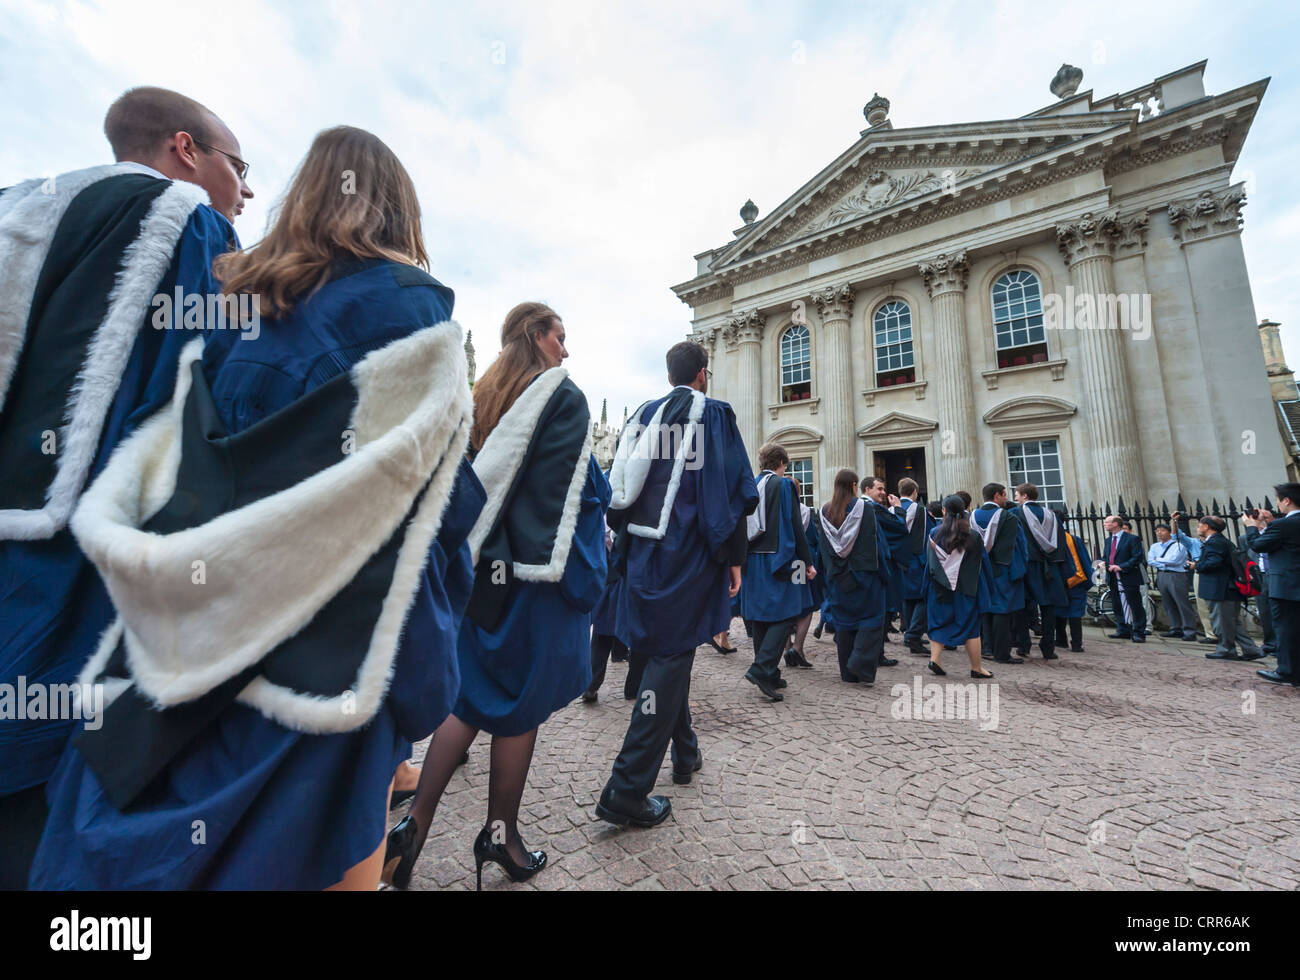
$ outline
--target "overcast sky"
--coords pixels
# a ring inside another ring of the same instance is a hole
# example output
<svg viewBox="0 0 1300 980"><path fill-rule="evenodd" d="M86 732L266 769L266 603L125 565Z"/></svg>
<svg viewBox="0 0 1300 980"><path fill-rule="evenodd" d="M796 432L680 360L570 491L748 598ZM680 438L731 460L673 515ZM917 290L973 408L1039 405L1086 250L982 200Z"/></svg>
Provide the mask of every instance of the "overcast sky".
<svg viewBox="0 0 1300 980"><path fill-rule="evenodd" d="M1234 176L1249 183L1244 238L1257 313L1282 322L1289 364L1300 370L1300 305L1293 284L1300 215L1295 166L1300 98L1294 67L1299 18L1293 4L1130 3L760 3L735 0L656 0L652 3L332 2L45 2L0 0L0 186L109 160L102 117L111 100L131 85L152 84L178 89L216 110L238 135L256 195L236 226L246 245L261 237L271 208L317 130L343 122L374 131L398 153L417 183L434 275L456 291L455 317L474 334L480 374L498 348L502 316L517 301L540 298L565 318L572 373L597 415L606 396L612 419L665 389L663 353L689 329L690 312L668 288L694 275L693 254L729 241L747 197L766 215L859 137L863 105L876 91L889 98L895 128L1017 117L1055 101L1046 86L1062 61L1078 65L1097 97L1127 90L1204 58L1210 94L1273 76Z"/></svg>

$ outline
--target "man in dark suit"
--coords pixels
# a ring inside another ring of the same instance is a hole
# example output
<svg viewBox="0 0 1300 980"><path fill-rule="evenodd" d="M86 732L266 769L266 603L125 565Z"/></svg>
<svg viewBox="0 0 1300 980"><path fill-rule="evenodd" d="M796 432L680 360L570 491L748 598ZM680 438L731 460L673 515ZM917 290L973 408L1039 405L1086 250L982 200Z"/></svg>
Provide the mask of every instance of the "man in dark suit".
<svg viewBox="0 0 1300 980"><path fill-rule="evenodd" d="M1121 518L1111 514L1103 521L1107 536L1103 544L1103 555L1108 571L1108 581L1117 618L1116 632L1108 635L1112 638L1130 639L1136 643L1144 643L1147 624L1143 598L1146 583L1142 568L1144 556L1140 539L1135 535L1123 531Z"/></svg>
<svg viewBox="0 0 1300 980"><path fill-rule="evenodd" d="M1248 546L1267 561L1268 598L1277 645L1277 668L1273 670L1258 670L1257 674L1267 680L1300 686L1295 661L1300 634L1300 521L1295 515L1300 514L1300 484L1289 483L1274 486L1278 509L1282 516L1274 518L1266 511L1260 511L1257 517L1248 515L1244 518Z"/></svg>

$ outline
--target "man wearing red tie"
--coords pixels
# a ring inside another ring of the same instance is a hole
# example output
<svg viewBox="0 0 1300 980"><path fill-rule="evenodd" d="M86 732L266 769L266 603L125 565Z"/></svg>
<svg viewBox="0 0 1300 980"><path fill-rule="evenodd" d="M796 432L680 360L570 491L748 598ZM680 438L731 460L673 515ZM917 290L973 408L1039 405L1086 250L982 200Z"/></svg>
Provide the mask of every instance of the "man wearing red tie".
<svg viewBox="0 0 1300 980"><path fill-rule="evenodd" d="M1112 514L1105 519L1104 527L1108 535L1104 546L1108 572L1108 581L1117 618L1116 632L1108 634L1111 638L1130 639L1136 643L1145 643L1146 617L1142 593L1145 587L1142 565L1143 554L1140 540L1137 536L1123 531L1121 519Z"/></svg>

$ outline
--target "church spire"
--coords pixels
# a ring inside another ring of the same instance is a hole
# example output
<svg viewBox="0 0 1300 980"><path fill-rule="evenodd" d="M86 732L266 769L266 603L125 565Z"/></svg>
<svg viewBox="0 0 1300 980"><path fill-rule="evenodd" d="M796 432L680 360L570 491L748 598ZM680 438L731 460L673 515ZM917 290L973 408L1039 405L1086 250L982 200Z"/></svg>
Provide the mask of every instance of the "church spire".
<svg viewBox="0 0 1300 980"><path fill-rule="evenodd" d="M475 352L472 342L472 329L466 332L466 337L464 348L466 356L468 376L470 387L473 388L476 375Z"/></svg>
<svg viewBox="0 0 1300 980"><path fill-rule="evenodd" d="M602 398L602 409L600 421L601 428L607 427L607 398Z"/></svg>

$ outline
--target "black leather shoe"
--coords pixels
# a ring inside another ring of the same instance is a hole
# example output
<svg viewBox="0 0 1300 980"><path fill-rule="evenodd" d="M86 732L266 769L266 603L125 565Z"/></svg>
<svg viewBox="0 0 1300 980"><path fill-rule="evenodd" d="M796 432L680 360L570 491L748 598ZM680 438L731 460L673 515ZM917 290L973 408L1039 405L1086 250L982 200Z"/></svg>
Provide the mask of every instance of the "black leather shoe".
<svg viewBox="0 0 1300 980"><path fill-rule="evenodd" d="M708 643L717 651L722 654L731 654L736 652L736 648L732 647L724 647L715 642L713 638L709 638Z"/></svg>
<svg viewBox="0 0 1300 980"><path fill-rule="evenodd" d="M1043 660L1055 660L1059 659L1059 655L1054 652L1047 652L1043 653Z"/></svg>
<svg viewBox="0 0 1300 980"><path fill-rule="evenodd" d="M1241 659L1234 653L1223 653L1216 651L1205 655L1206 659L1217 660L1236 660Z"/></svg>
<svg viewBox="0 0 1300 980"><path fill-rule="evenodd" d="M688 771L684 772L674 769L672 773L672 780L674 784L683 785L691 784L693 772L699 772L702 768L702 753L692 768Z"/></svg>
<svg viewBox="0 0 1300 980"><path fill-rule="evenodd" d="M597 699L597 689L589 688L580 695L581 699L584 703L594 703Z"/></svg>
<svg viewBox="0 0 1300 980"><path fill-rule="evenodd" d="M1131 634L1115 632L1106 634L1108 638L1117 639L1131 639Z"/></svg>
<svg viewBox="0 0 1300 980"><path fill-rule="evenodd" d="M746 680L758 687L761 693L772 701L783 701L784 698L780 691L772 684L766 680L761 680L753 676L747 672L744 676Z"/></svg>
<svg viewBox="0 0 1300 980"><path fill-rule="evenodd" d="M476 890L481 891L482 875L482 867L485 862L498 863L514 882L521 882L530 878L545 867L547 860L546 851L526 851L528 862L522 865L516 863L509 853L504 844L493 842L491 828L484 828L474 842L473 851L476 864L477 886Z"/></svg>
<svg viewBox="0 0 1300 980"><path fill-rule="evenodd" d="M970 670L970 675L972 679L990 679L994 676L991 671L983 672L978 672L974 670Z"/></svg>
<svg viewBox="0 0 1300 980"><path fill-rule="evenodd" d="M671 802L665 797L656 795L643 798L638 801L630 800L606 787L596 805L596 813L599 818L617 826L625 826L629 825L642 828L651 828L663 822L671 813Z"/></svg>
<svg viewBox="0 0 1300 980"><path fill-rule="evenodd" d="M924 656L929 656L929 649L919 643L910 643L905 645L909 652L915 655Z"/></svg>
<svg viewBox="0 0 1300 980"><path fill-rule="evenodd" d="M1284 674L1275 669L1269 670L1260 669L1255 672L1260 677L1273 683L1296 683L1291 674Z"/></svg>
<svg viewBox="0 0 1300 980"><path fill-rule="evenodd" d="M1201 644L1214 645L1218 644L1217 638L1204 637L1197 640L1196 642Z"/></svg>
<svg viewBox="0 0 1300 980"><path fill-rule="evenodd" d="M1258 652L1254 652L1252 653L1243 653L1239 654L1238 659L1244 661L1251 661L1261 659L1265 654Z"/></svg>
<svg viewBox="0 0 1300 980"><path fill-rule="evenodd" d="M1025 662L1022 658L1012 656L1004 659L994 657L993 660L998 663L1010 665L1013 664L1021 664Z"/></svg>
<svg viewBox="0 0 1300 980"><path fill-rule="evenodd" d="M1135 635L1131 637L1131 642L1140 644L1145 642L1145 636Z"/></svg>
<svg viewBox="0 0 1300 980"><path fill-rule="evenodd" d="M929 661L926 666L930 672L938 676L946 676L946 671L938 664L933 661Z"/></svg>
<svg viewBox="0 0 1300 980"><path fill-rule="evenodd" d="M1183 641L1188 642L1196 642L1197 638L1194 633L1192 634L1186 634L1181 637Z"/></svg>
<svg viewBox="0 0 1300 980"><path fill-rule="evenodd" d="M1166 638L1179 638L1182 634L1178 631L1174 630L1170 630L1163 633L1160 635Z"/></svg>
<svg viewBox="0 0 1300 980"><path fill-rule="evenodd" d="M788 666L805 669L811 669L813 665L807 660L803 654L798 651L793 647L790 647L785 654L785 662Z"/></svg>
<svg viewBox="0 0 1300 980"><path fill-rule="evenodd" d="M773 687L779 690L782 690L788 687L788 683L784 678L778 677L771 682Z"/></svg>
<svg viewBox="0 0 1300 980"><path fill-rule="evenodd" d="M889 667L895 666L900 662L896 659L888 658L882 658L879 662L879 666Z"/></svg>
<svg viewBox="0 0 1300 980"><path fill-rule="evenodd" d="M1075 646L1069 646L1069 651L1073 653L1078 653L1085 652L1083 645Z"/></svg>

